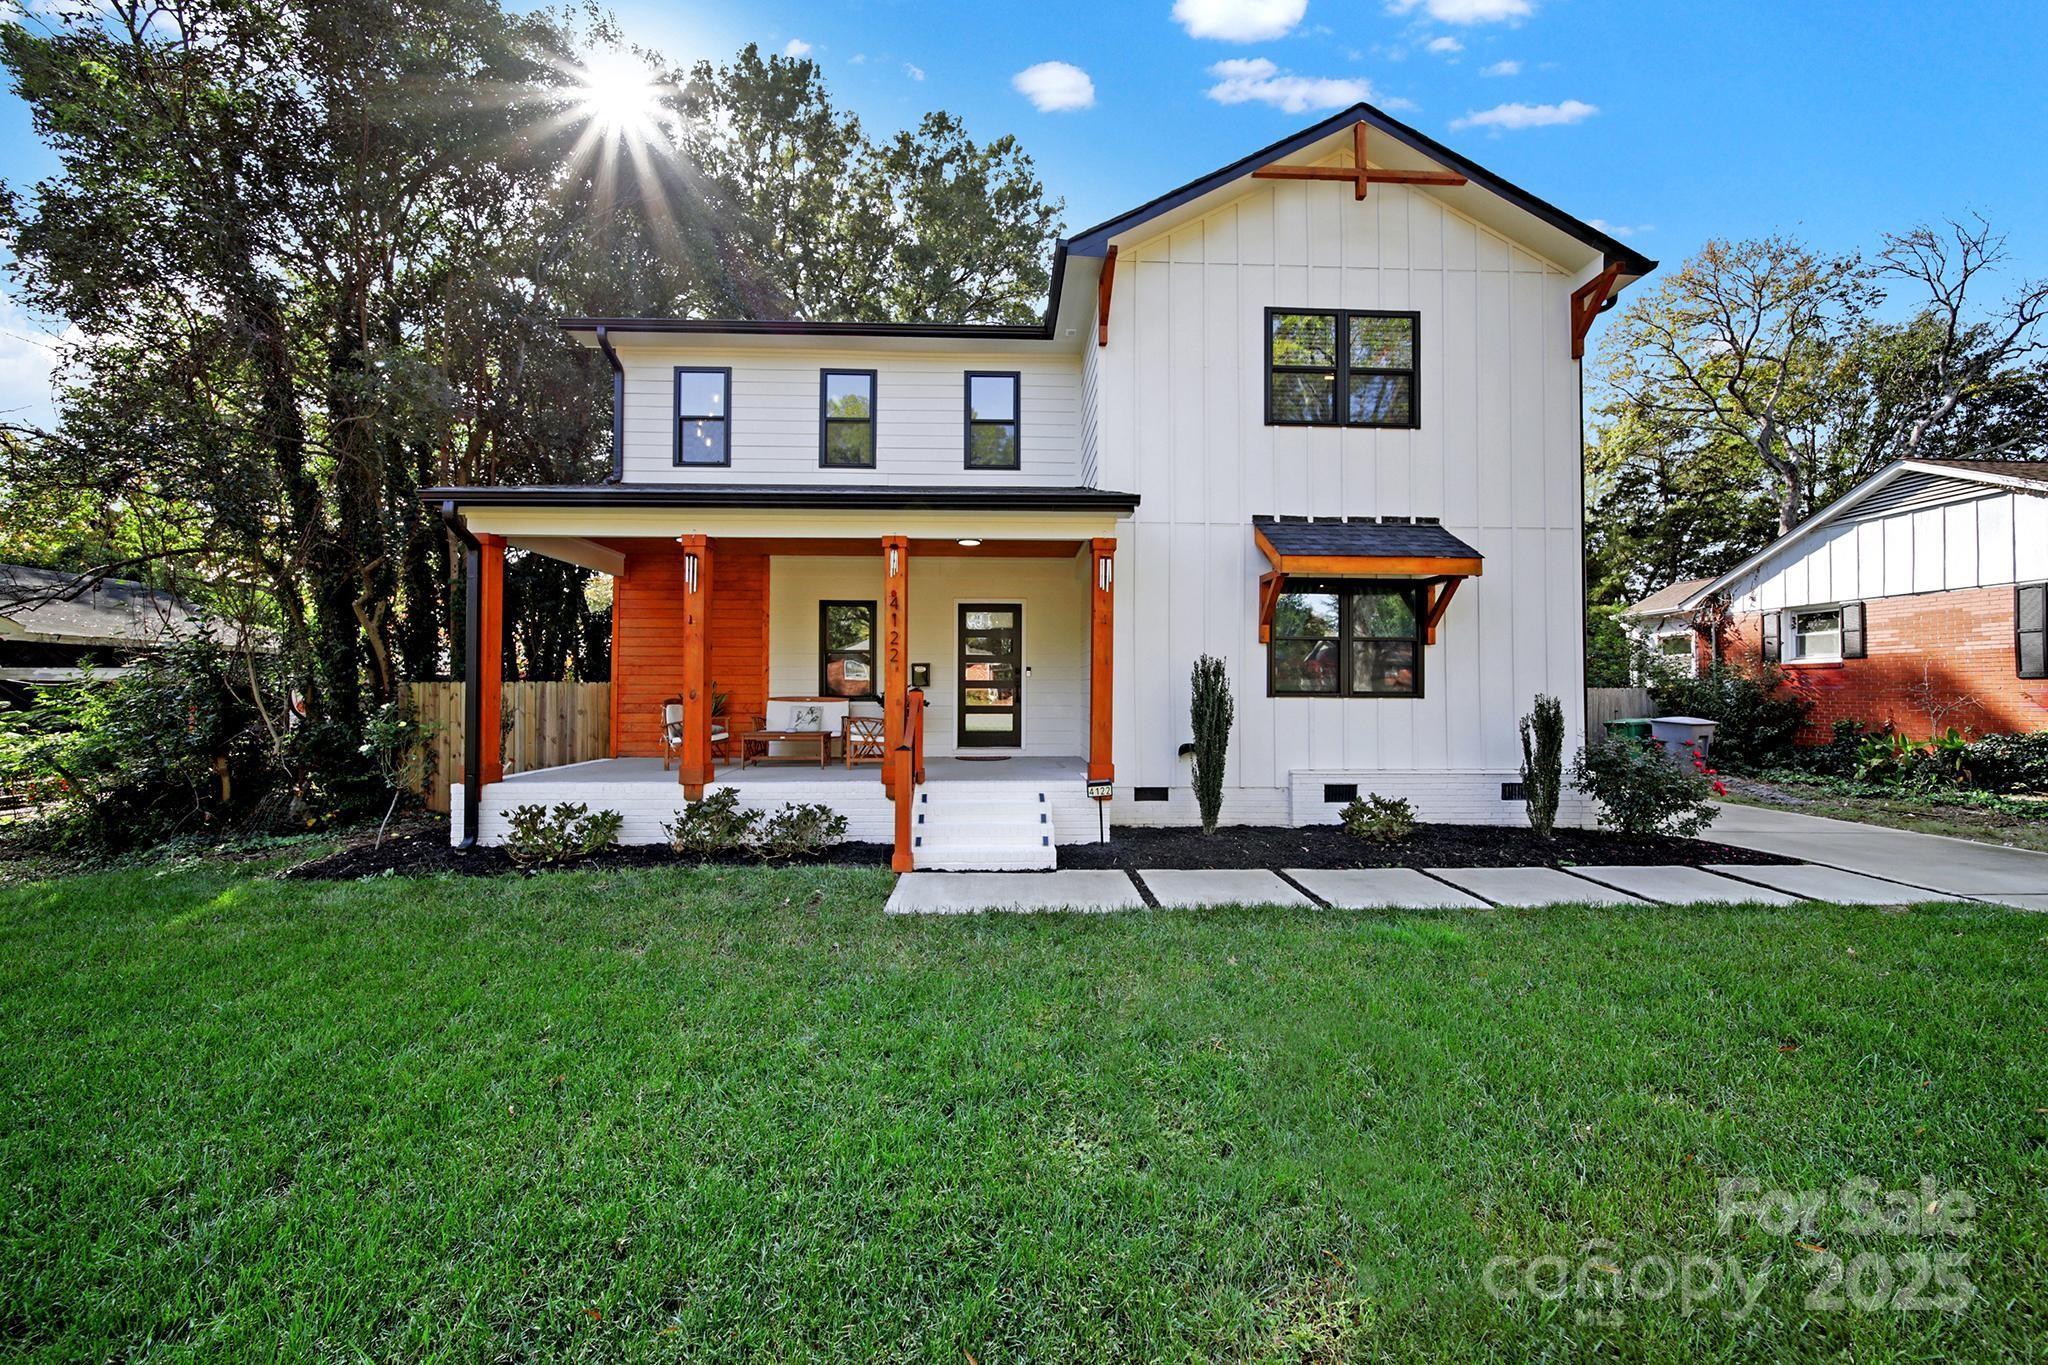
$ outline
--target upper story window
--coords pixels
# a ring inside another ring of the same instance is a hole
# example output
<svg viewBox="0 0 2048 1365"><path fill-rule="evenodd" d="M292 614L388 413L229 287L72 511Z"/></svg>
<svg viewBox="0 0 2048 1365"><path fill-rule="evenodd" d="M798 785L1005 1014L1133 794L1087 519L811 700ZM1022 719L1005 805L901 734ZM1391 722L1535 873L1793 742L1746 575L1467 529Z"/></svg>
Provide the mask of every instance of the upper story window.
<svg viewBox="0 0 2048 1365"><path fill-rule="evenodd" d="M874 468L876 463L875 403L877 376L873 370L826 370L821 373L820 401L821 405L820 466L826 468Z"/></svg>
<svg viewBox="0 0 2048 1365"><path fill-rule="evenodd" d="M1422 691L1421 608L1419 589L1410 584L1351 580L1347 581L1290 583L1275 605L1269 657L1269 692L1277 696L1421 697Z"/></svg>
<svg viewBox="0 0 2048 1365"><path fill-rule="evenodd" d="M1413 428L1419 425L1419 314L1414 312L1319 311L1267 309L1267 424L1272 425L1337 425L1384 428Z"/></svg>
<svg viewBox="0 0 2048 1365"><path fill-rule="evenodd" d="M1015 372L970 372L966 376L965 467L972 469L1020 469L1020 375Z"/></svg>
<svg viewBox="0 0 2048 1365"><path fill-rule="evenodd" d="M675 436L673 462L676 466L723 466L731 464L730 439L730 390L731 374L730 369L679 367L674 372L675 408Z"/></svg>

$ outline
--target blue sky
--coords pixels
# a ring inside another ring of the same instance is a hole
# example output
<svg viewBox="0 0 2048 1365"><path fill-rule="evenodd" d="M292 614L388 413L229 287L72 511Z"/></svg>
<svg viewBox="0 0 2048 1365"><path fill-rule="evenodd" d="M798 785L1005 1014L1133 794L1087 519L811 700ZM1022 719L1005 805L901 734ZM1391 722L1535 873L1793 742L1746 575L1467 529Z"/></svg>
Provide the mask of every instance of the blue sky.
<svg viewBox="0 0 2048 1365"><path fill-rule="evenodd" d="M1599 221L1653 257L1674 265L1707 238L1792 230L1831 250L1870 246L1882 232L1976 210L2010 235L2011 277L2048 274L2048 178L2039 171L2048 137L2048 4L1895 0L1757 0L1178 0L943 3L879 0L826 4L773 0L626 0L613 6L629 36L680 61L726 57L750 40L817 59L835 96L879 133L910 124L933 107L961 114L977 138L1016 133L1077 230L1150 198L1363 96L1578 216ZM18 416L47 412L47 320L31 319L0 298L0 410ZM0 95L0 176L17 185L50 169L18 101Z"/></svg>

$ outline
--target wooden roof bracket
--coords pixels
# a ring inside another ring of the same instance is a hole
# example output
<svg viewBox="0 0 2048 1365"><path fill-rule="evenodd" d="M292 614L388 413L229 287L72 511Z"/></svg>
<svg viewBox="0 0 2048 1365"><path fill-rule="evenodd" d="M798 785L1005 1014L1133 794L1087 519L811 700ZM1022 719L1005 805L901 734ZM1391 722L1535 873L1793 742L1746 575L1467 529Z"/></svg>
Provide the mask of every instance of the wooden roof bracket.
<svg viewBox="0 0 2048 1365"><path fill-rule="evenodd" d="M1273 618L1278 599L1284 589L1286 575L1276 570L1261 575L1259 582L1260 601L1258 623L1258 636L1260 643L1266 644L1271 642Z"/></svg>
<svg viewBox="0 0 2048 1365"><path fill-rule="evenodd" d="M1366 200L1369 183L1389 183L1458 186L1468 184L1467 176L1451 171L1373 169L1369 167L1367 155L1367 123L1362 119L1352 124L1353 165L1348 167L1284 165L1274 162L1253 171L1252 178L1337 181L1353 183L1355 200Z"/></svg>
<svg viewBox="0 0 2048 1365"><path fill-rule="evenodd" d="M1437 641L1438 628L1461 582L1462 577L1450 577L1430 583L1426 590L1426 612L1424 623L1426 644L1434 645Z"/></svg>
<svg viewBox="0 0 2048 1365"><path fill-rule="evenodd" d="M1614 288L1621 269L1621 262L1617 260L1608 263L1602 272L1574 291L1571 297L1571 355L1574 360L1583 358L1586 337L1595 318L1607 307L1614 296Z"/></svg>
<svg viewBox="0 0 2048 1365"><path fill-rule="evenodd" d="M1117 245L1107 246L1098 281L1098 347L1106 347L1108 342L1113 280L1118 251Z"/></svg>

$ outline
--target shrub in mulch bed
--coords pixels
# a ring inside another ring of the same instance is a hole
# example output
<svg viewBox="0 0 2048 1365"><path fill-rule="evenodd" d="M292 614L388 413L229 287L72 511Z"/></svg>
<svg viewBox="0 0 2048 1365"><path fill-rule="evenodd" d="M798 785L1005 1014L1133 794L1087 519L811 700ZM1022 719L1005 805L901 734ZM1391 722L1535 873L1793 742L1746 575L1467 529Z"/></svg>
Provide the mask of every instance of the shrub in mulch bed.
<svg viewBox="0 0 2048 1365"><path fill-rule="evenodd" d="M1709 841L1658 836L1630 836L1602 830L1558 829L1548 841L1527 828L1452 824L1418 824L1412 836L1398 843L1372 844L1351 836L1337 826L1276 827L1227 825L1206 836L1197 828L1123 828L1115 831L1109 844L1061 845L1057 856L1061 868L1126 869L1182 869L1567 866L1574 865L1730 864L1781 865L1797 860Z"/></svg>
<svg viewBox="0 0 2048 1365"><path fill-rule="evenodd" d="M440 831L386 840L380 848L365 842L286 871L286 878L310 880L352 880L376 875L424 876L448 873L469 876L495 876L555 870L595 870L701 866L781 866L804 865L889 866L892 850L888 844L845 842L815 853L770 861L742 853L700 857L680 854L665 845L616 846L566 864L520 869L501 846L466 850L450 846L445 825Z"/></svg>

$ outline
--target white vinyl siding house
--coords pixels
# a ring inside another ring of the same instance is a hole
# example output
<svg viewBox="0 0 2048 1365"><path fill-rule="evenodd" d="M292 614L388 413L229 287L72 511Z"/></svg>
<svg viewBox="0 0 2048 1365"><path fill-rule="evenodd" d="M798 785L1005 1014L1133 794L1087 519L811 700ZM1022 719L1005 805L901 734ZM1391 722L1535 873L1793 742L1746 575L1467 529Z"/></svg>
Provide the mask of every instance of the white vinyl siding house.
<svg viewBox="0 0 2048 1365"><path fill-rule="evenodd" d="M1042 323L982 326L570 319L571 333L616 358L622 391L616 476L602 488L432 491L469 531L627 576L636 611L674 612L684 651L625 626L615 649L614 730L631 756L670 686L671 654L694 649L705 683L785 698L819 689L820 603L877 600L898 655L875 711L908 732L905 679L924 689L923 751L994 783L1004 771L1050 773L1046 819L1062 839L1099 837L1119 826L1193 821L1188 676L1200 654L1225 659L1236 702L1222 818L1238 824L1334 821L1350 790L1409 798L1424 820L1521 822L1519 721L1540 693L1560 698L1573 748L1584 731L1579 351L1593 314L1655 263L1364 105L1062 242ZM873 466L831 466L827 373L872 374ZM1275 686L1273 660L1307 592L1337 604L1314 661ZM1274 317L1304 315L1312 342L1281 360L1308 407L1273 408ZM679 373L725 377L718 432L679 403ZM678 555L710 564L708 617L698 621L670 577ZM701 751L684 762L686 791L727 779ZM682 434L704 449L722 437L730 463L676 459ZM485 781L477 809L488 839L507 800ZM979 415L968 402L974 375L1004 376ZM965 612L1022 625L979 633ZM972 448L1005 452L1014 413L1015 466ZM884 579L906 553L907 577Z"/></svg>

